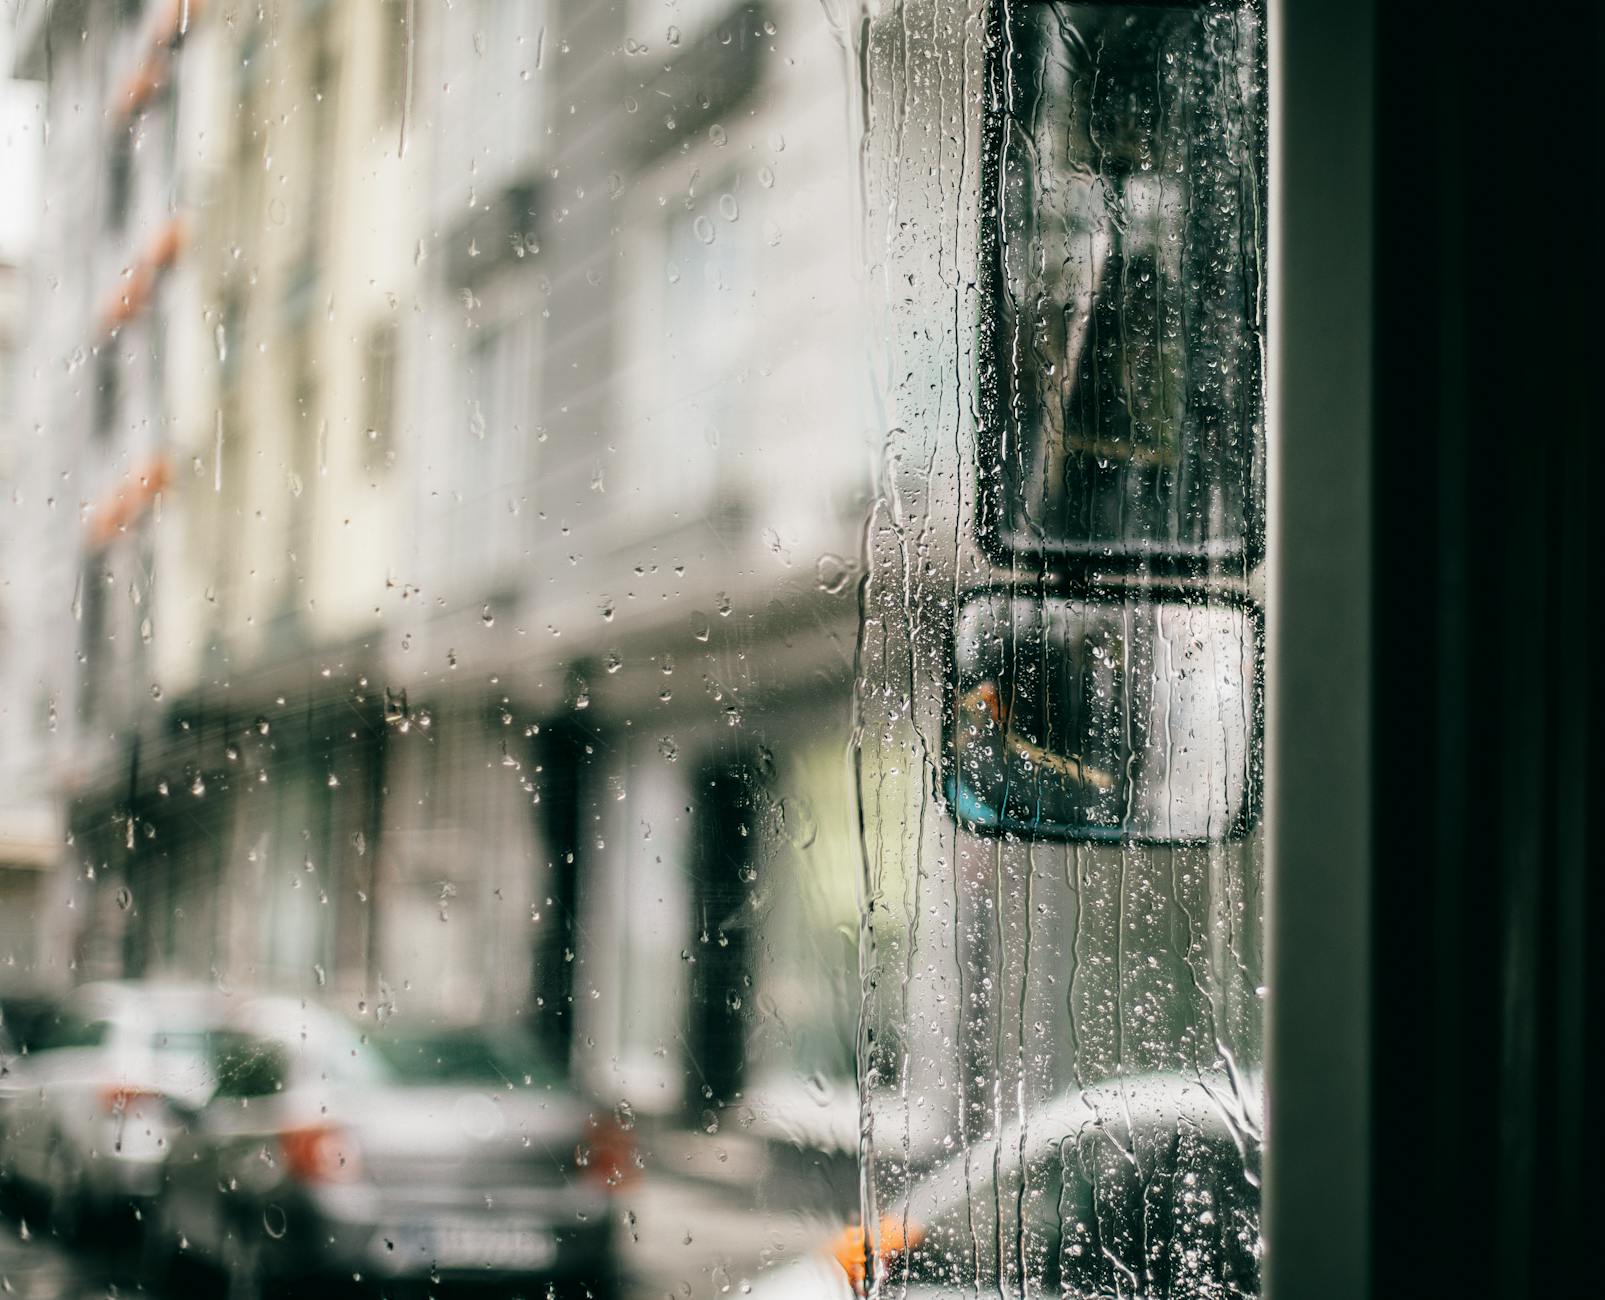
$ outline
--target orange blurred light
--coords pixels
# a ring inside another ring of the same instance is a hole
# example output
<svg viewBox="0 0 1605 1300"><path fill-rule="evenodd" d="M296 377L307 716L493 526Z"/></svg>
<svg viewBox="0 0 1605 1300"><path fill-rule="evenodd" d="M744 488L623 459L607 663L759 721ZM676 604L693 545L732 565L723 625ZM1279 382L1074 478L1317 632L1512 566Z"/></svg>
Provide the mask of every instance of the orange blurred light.
<svg viewBox="0 0 1605 1300"><path fill-rule="evenodd" d="M833 1256L846 1274L855 1292L862 1295L868 1276L868 1251L863 1225L852 1225L843 1230L834 1245ZM924 1229L888 1216L880 1220L876 1252L877 1271L883 1270L901 1254L918 1246L924 1237Z"/></svg>
<svg viewBox="0 0 1605 1300"><path fill-rule="evenodd" d="M166 459L159 455L147 461L95 507L90 519L89 538L91 546L96 549L104 548L143 514L169 485L171 478L170 468Z"/></svg>
<svg viewBox="0 0 1605 1300"><path fill-rule="evenodd" d="M586 1137L576 1150L576 1165L582 1173L599 1182L610 1191L617 1190L633 1180L638 1167L635 1160L635 1145L630 1133L613 1119L593 1117L588 1123Z"/></svg>
<svg viewBox="0 0 1605 1300"><path fill-rule="evenodd" d="M115 1115L124 1115L138 1108L141 1103L164 1101L163 1094L152 1089L113 1084L101 1089L99 1097L101 1108L105 1113Z"/></svg>
<svg viewBox="0 0 1605 1300"><path fill-rule="evenodd" d="M292 1178L304 1183L348 1183L356 1180L361 1172L355 1145L341 1129L331 1125L315 1125L282 1131L279 1140L287 1171Z"/></svg>

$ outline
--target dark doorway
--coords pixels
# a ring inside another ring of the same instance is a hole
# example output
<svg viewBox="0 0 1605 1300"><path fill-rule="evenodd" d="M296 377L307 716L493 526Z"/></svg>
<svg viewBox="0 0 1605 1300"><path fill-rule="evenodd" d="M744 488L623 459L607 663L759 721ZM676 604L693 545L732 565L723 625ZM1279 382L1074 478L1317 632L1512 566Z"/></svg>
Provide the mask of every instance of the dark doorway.
<svg viewBox="0 0 1605 1300"><path fill-rule="evenodd" d="M751 892L756 876L757 818L757 778L751 767L742 763L723 763L709 766L697 782L692 847L692 967L688 1035L687 1107L692 1110L728 1104L739 1095L744 1080L746 1023L751 1001Z"/></svg>
<svg viewBox="0 0 1605 1300"><path fill-rule="evenodd" d="M545 727L537 744L541 797L535 813L544 815L544 833L551 854L544 885L537 891L542 918L533 947L532 973L532 1023L555 1060L567 1065L572 1044L575 925L580 864L583 857L583 828L591 813L591 776L595 747L588 732L567 720Z"/></svg>

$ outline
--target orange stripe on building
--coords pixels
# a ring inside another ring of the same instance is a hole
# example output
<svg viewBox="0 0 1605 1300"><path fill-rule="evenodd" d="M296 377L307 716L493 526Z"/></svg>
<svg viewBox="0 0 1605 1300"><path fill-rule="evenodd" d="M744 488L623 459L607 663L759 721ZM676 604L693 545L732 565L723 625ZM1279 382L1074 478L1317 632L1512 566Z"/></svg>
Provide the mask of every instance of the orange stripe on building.
<svg viewBox="0 0 1605 1300"><path fill-rule="evenodd" d="M90 545L96 549L102 549L133 524L149 509L171 481L170 465L166 457L159 454L146 461L136 472L129 475L91 511L88 527Z"/></svg>
<svg viewBox="0 0 1605 1300"><path fill-rule="evenodd" d="M166 83L170 67L169 52L183 37L205 9L205 0L170 0L152 25L139 62L123 81L112 103L113 110L124 116L130 115L148 102Z"/></svg>
<svg viewBox="0 0 1605 1300"><path fill-rule="evenodd" d="M109 333L140 315L147 307L160 273L173 265L182 253L187 238L187 227L183 217L175 215L162 225L147 242L133 265L125 274L125 282L108 298L99 315L99 323L103 333Z"/></svg>

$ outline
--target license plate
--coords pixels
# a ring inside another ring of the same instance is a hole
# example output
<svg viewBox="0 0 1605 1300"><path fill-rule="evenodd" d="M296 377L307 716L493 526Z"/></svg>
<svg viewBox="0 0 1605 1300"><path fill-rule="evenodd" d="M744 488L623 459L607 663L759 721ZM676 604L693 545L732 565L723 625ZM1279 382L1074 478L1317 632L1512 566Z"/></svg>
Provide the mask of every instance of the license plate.
<svg viewBox="0 0 1605 1300"><path fill-rule="evenodd" d="M375 1259L400 1270L431 1266L442 1269L499 1271L538 1270L549 1266L557 1256L556 1240L550 1231L528 1225L460 1222L449 1222L380 1234L374 1243Z"/></svg>
<svg viewBox="0 0 1605 1300"><path fill-rule="evenodd" d="M435 1226L433 1234L434 1263L441 1268L504 1269L524 1268L535 1269L549 1265L556 1256L556 1243L551 1233L533 1227L513 1225L447 1224Z"/></svg>

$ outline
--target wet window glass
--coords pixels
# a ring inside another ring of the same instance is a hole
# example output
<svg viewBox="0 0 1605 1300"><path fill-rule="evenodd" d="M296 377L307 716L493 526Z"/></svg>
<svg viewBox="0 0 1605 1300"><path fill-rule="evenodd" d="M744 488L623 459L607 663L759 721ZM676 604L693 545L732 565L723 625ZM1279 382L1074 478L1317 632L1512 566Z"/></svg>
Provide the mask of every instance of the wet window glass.
<svg viewBox="0 0 1605 1300"><path fill-rule="evenodd" d="M0 8L0 903L0 1274L25 1294L289 1294L837 1297L891 1278L913 1295L975 1285L1145 1297L1258 1291L1264 647L1264 32L1256 4L862 3L858 0L122 0Z"/></svg>
<svg viewBox="0 0 1605 1300"><path fill-rule="evenodd" d="M1152 5L1034 2L925 13L868 29L865 192L876 306L900 340L882 380L888 430L866 542L857 778L865 839L866 909L860 949L865 995L859 1040L864 1109L863 1218L840 1252L855 1276L916 1295L953 1289L1152 1297L1259 1294L1261 1253L1264 626L1265 62L1262 12L1246 3Z"/></svg>

